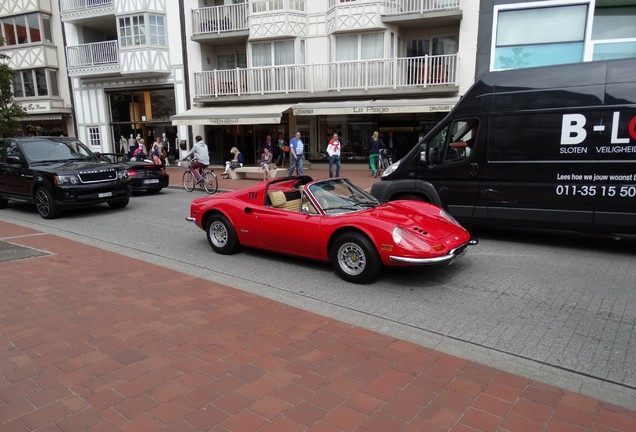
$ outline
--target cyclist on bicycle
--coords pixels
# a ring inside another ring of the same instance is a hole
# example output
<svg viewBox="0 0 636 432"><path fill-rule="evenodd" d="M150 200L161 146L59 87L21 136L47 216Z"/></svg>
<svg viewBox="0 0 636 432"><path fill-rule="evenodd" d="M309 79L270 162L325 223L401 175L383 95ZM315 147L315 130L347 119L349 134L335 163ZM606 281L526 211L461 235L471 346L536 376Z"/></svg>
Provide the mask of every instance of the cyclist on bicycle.
<svg viewBox="0 0 636 432"><path fill-rule="evenodd" d="M210 162L209 157L209 152L207 144L203 140L201 136L195 136L195 143L190 151L186 155L184 159L186 159L192 156L193 160L191 167L200 175L196 180L200 179L202 175L202 169L208 166Z"/></svg>

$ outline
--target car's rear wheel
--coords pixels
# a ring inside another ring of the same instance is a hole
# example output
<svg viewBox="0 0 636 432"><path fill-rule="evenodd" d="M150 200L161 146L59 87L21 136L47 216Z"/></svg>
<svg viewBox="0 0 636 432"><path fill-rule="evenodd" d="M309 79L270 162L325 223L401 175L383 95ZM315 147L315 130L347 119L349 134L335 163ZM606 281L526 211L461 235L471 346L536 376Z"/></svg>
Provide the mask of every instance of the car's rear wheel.
<svg viewBox="0 0 636 432"><path fill-rule="evenodd" d="M108 204L111 208L116 209L125 208L129 203L129 198L125 198L125 199L114 201L109 201Z"/></svg>
<svg viewBox="0 0 636 432"><path fill-rule="evenodd" d="M334 241L330 254L332 264L340 277L349 282L356 283L368 283L378 274L382 267L381 261L376 249L370 240L363 234L356 232L349 232L341 235Z"/></svg>
<svg viewBox="0 0 636 432"><path fill-rule="evenodd" d="M41 217L45 219L53 219L59 217L61 213L54 201L52 196L50 192L44 187L39 187L35 193L35 202L36 208Z"/></svg>
<svg viewBox="0 0 636 432"><path fill-rule="evenodd" d="M226 217L222 215L214 215L207 221L206 229L207 237L210 245L214 251L220 254L230 254L236 251L239 244L235 229Z"/></svg>

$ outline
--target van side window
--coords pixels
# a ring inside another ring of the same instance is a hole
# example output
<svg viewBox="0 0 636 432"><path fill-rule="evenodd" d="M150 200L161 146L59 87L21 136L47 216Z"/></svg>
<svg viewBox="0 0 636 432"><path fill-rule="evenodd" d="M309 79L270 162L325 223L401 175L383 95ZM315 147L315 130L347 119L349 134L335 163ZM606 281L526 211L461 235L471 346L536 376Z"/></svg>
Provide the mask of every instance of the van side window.
<svg viewBox="0 0 636 432"><path fill-rule="evenodd" d="M475 118L454 121L430 140L428 147L428 159L430 164L454 163L461 161L469 157L477 139L479 120Z"/></svg>

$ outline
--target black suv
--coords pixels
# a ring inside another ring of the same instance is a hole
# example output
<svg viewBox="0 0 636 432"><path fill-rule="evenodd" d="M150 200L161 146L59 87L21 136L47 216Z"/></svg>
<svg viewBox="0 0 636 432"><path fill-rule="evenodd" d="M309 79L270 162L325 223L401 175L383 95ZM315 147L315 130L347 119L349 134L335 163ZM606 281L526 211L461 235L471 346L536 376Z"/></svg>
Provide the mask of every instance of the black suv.
<svg viewBox="0 0 636 432"><path fill-rule="evenodd" d="M88 206L107 202L111 208L122 208L127 206L131 192L130 181L125 167L115 164L104 164L83 144L75 138L57 137L22 137L0 139L0 208L6 208L9 200L13 200L34 203L39 214L46 219L57 218L64 209Z"/></svg>

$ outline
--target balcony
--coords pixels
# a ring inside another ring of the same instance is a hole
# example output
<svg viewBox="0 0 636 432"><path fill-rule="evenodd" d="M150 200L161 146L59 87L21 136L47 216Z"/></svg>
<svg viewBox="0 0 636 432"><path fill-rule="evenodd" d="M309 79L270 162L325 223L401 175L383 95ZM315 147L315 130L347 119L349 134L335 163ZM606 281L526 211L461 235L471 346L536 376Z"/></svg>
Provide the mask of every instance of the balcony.
<svg viewBox="0 0 636 432"><path fill-rule="evenodd" d="M458 24L462 17L461 4L461 0L398 0L387 4L382 17L382 22L396 24L403 28L412 29L421 28L424 24L429 27L438 27Z"/></svg>
<svg viewBox="0 0 636 432"><path fill-rule="evenodd" d="M271 66L208 71L195 73L195 97L200 99L233 96L259 96L268 95L301 94L349 92L362 94L370 89L374 89L374 94L385 92L391 94L396 92L411 93L426 88L436 88L447 92L457 85L457 55L445 55L402 58L353 61L318 64Z"/></svg>
<svg viewBox="0 0 636 432"><path fill-rule="evenodd" d="M366 30L374 28L382 28L382 13L395 2L388 0L330 0L326 20L327 33L332 33L341 31L360 30Z"/></svg>
<svg viewBox="0 0 636 432"><path fill-rule="evenodd" d="M97 18L109 15L114 15L115 11L114 0L60 0L60 8L61 20L64 22L72 22L87 19Z"/></svg>
<svg viewBox="0 0 636 432"><path fill-rule="evenodd" d="M119 61L119 50L117 41L107 41L66 47L67 67L69 76L92 76L117 74L121 72Z"/></svg>
<svg viewBox="0 0 636 432"><path fill-rule="evenodd" d="M139 74L145 76L158 74L162 75L171 73L168 55L168 49L164 47L147 46L142 49L138 47L128 48L119 50L118 41L100 42L66 47L68 75L72 77L91 77L109 75Z"/></svg>
<svg viewBox="0 0 636 432"><path fill-rule="evenodd" d="M192 25L193 31L192 40L195 41L213 45L220 45L233 44L241 41L245 41L249 35L248 10L248 3L243 3L224 6L217 6L194 9L192 12Z"/></svg>
<svg viewBox="0 0 636 432"><path fill-rule="evenodd" d="M250 40L286 37L303 37L308 36L311 26L307 19L307 0L252 0L250 3Z"/></svg>

